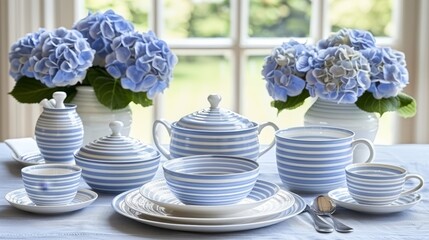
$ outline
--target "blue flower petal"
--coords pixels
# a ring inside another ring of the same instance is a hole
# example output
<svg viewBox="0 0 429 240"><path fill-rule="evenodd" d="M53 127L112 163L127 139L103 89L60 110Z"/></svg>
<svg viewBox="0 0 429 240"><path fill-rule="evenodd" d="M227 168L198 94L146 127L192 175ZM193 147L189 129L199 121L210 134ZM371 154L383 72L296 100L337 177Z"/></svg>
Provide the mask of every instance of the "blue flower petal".
<svg viewBox="0 0 429 240"><path fill-rule="evenodd" d="M120 47L115 50L116 57L118 61L123 63L127 62L130 57L131 57L131 53L129 49L125 47Z"/></svg>
<svg viewBox="0 0 429 240"><path fill-rule="evenodd" d="M126 73L126 77L136 83L138 83L142 80L143 76L143 72L139 71L135 66L131 66L127 68Z"/></svg>

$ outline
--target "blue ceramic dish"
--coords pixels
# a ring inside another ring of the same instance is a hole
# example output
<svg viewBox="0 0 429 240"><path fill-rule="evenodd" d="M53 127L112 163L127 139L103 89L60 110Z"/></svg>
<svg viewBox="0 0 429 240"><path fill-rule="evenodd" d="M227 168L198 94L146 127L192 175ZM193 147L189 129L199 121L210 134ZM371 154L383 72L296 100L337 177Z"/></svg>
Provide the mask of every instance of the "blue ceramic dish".
<svg viewBox="0 0 429 240"><path fill-rule="evenodd" d="M171 191L182 203L192 205L227 205L234 204L245 198L252 191L259 174L259 165L257 162L244 158L228 156L202 155L179 158L165 162L163 166L164 174L167 184Z"/></svg>

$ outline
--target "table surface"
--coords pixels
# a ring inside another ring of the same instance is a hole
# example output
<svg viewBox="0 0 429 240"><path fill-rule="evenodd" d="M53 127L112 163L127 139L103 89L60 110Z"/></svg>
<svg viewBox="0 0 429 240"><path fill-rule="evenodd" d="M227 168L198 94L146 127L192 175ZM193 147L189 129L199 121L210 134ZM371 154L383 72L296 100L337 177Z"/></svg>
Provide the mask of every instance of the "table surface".
<svg viewBox="0 0 429 240"><path fill-rule="evenodd" d="M8 204L4 197L8 192L23 187L20 172L22 165L12 159L10 151L4 143L0 143L0 196L0 230L0 239L140 239L263 239L419 239L429 239L429 191L427 185L419 192L423 198L421 202L412 208L403 212L385 215L370 215L363 213L355 212L342 208L338 208L334 216L356 229L351 233L339 233L335 232L327 234L318 233L314 229L309 215L304 213L280 223L264 228L238 232L211 234L183 232L157 228L140 223L124 217L116 213L110 205L114 195L100 194L98 199L91 205L84 209L74 212L60 215L50 216L33 214L18 210ZM418 173L424 177L427 183L429 176L429 145L393 145L391 146L376 146L376 162L390 163L406 167L410 173ZM260 178L271 181L284 188L277 173L274 148L258 160L261 166ZM311 202L315 195L302 195L307 202ZM156 178L162 178L161 168L159 168ZM82 180L82 188L89 188Z"/></svg>

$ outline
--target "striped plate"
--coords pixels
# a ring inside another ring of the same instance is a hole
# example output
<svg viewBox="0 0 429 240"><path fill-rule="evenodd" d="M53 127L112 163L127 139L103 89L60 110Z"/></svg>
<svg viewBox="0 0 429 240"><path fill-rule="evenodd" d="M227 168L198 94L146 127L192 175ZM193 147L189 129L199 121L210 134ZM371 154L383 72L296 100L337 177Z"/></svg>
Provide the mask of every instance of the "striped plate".
<svg viewBox="0 0 429 240"><path fill-rule="evenodd" d="M12 155L14 159L15 160L21 163L26 166L34 165L45 164L45 160L41 154L40 152L31 152L21 155L23 156L17 157L14 155Z"/></svg>
<svg viewBox="0 0 429 240"><path fill-rule="evenodd" d="M58 214L75 211L83 208L89 205L97 199L98 197L97 193L87 189L79 189L75 197L72 202L66 205L52 206L37 206L29 199L27 194L24 188L20 188L22 189L15 190L6 194L5 199L14 207L24 211L36 213L41 214Z"/></svg>
<svg viewBox="0 0 429 240"><path fill-rule="evenodd" d="M112 202L112 206L116 212L126 217L145 224L162 228L182 231L199 232L228 232L248 230L265 227L282 222L297 215L303 211L306 205L305 201L298 195L291 193L295 200L295 203L287 210L275 215L254 220L250 222L233 224L215 224L211 225L203 224L189 224L177 223L146 217L139 212L132 210L125 204L124 199L128 194L135 190L130 190L115 197Z"/></svg>
<svg viewBox="0 0 429 240"><path fill-rule="evenodd" d="M334 200L337 205L351 210L373 214L385 214L404 211L410 208L420 202L422 198L420 194L411 194L399 197L400 198L388 205L365 205L357 203L351 196L346 188L339 188L334 190L330 191L328 195Z"/></svg>
<svg viewBox="0 0 429 240"><path fill-rule="evenodd" d="M167 209L169 211L173 211L177 214L181 214L187 216L216 217L235 214L239 212L254 208L266 202L274 197L280 189L276 184L261 180L258 179L254 187L247 197L238 203L229 205L215 206L186 205L179 201L171 191L167 185L165 180L161 179L147 183L140 188L141 195L156 204Z"/></svg>
<svg viewBox="0 0 429 240"><path fill-rule="evenodd" d="M221 217L194 217L186 215L176 215L174 211L170 211L144 198L138 191L134 191L127 195L125 199L125 202L129 208L139 212L144 215L162 220L172 221L187 224L232 224L250 222L262 218L275 215L289 209L294 203L295 199L289 192L282 190L275 195L275 196L265 203L254 208L232 215Z"/></svg>

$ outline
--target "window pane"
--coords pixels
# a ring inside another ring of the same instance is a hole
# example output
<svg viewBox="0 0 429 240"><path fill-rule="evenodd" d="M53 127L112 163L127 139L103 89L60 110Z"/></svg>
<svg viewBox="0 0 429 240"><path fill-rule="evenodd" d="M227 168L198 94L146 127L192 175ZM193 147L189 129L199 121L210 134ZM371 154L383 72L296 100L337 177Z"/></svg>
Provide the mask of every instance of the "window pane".
<svg viewBox="0 0 429 240"><path fill-rule="evenodd" d="M329 14L333 32L335 32L342 28L354 28L367 30L371 32L376 36L392 36L392 4L393 0L361 0L357 1L343 0L329 0Z"/></svg>
<svg viewBox="0 0 429 240"><path fill-rule="evenodd" d="M171 122L179 120L181 117L210 106L207 100L208 95L215 93L219 94L223 97L219 107L223 108L232 109L235 100L233 96L233 84L231 70L231 63L227 57L223 56L179 56L179 61L174 70L174 78L171 83L169 88L164 91L163 117Z"/></svg>
<svg viewBox="0 0 429 240"><path fill-rule="evenodd" d="M126 19L134 24L136 30L144 32L148 32L148 17L149 5L150 1L145 1L123 0L119 1L115 0L85 0L85 6L87 11L95 12L100 11L104 12L105 11L111 9Z"/></svg>
<svg viewBox="0 0 429 240"><path fill-rule="evenodd" d="M148 144L153 142L152 137L152 129L154 115L153 117L153 110L154 112L153 106L147 107L142 107L141 105L137 105L133 103L129 103L132 111L132 120L133 122L131 126L130 137L132 137L140 140Z"/></svg>
<svg viewBox="0 0 429 240"><path fill-rule="evenodd" d="M164 33L167 38L180 38L178 39L197 37L228 37L230 32L230 12L229 1L225 0L164 0L164 20L165 26Z"/></svg>
<svg viewBox="0 0 429 240"><path fill-rule="evenodd" d="M311 0L250 0L249 13L249 25L248 32L250 37L309 37L311 8Z"/></svg>

